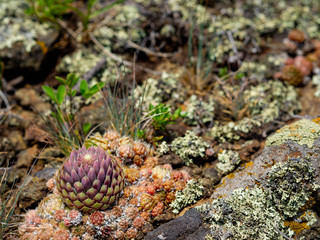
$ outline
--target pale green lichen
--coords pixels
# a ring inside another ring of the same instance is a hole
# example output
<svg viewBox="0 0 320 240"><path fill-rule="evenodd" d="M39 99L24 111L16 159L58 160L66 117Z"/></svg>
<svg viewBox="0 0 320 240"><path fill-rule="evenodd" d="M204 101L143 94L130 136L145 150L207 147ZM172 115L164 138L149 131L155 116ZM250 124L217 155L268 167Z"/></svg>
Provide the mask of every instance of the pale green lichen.
<svg viewBox="0 0 320 240"><path fill-rule="evenodd" d="M279 163L272 167L272 170L268 173L268 177L265 186L270 192L270 201L274 203L275 208L286 218L291 218L296 216L301 208L306 205L307 201L309 200L312 193L316 188L314 184L315 180L315 170L311 166L310 162L306 160L299 158L293 158L284 163Z"/></svg>
<svg viewBox="0 0 320 240"><path fill-rule="evenodd" d="M98 53L92 48L86 48L84 47L80 49L69 55L65 56L57 67L57 71L64 73L77 73L77 75L82 76L88 72L98 64L104 56L100 53ZM90 85L92 85L99 81L112 85L124 75L125 75L131 72L127 67L123 66L120 68L117 67L116 63L107 57L105 65L100 72L95 75L90 81Z"/></svg>
<svg viewBox="0 0 320 240"><path fill-rule="evenodd" d="M216 166L216 169L220 172L225 175L231 172L240 164L241 160L238 152L237 152L230 150L223 150L222 152L218 154L218 162Z"/></svg>
<svg viewBox="0 0 320 240"><path fill-rule="evenodd" d="M212 122L214 118L215 101L214 100L211 96L207 99L201 99L197 96L195 95L191 95L189 99L187 100L185 105L186 109L183 112L183 114L188 114L184 117L184 121L189 125L193 125L204 124Z"/></svg>
<svg viewBox="0 0 320 240"><path fill-rule="evenodd" d="M209 135L223 142L230 140L240 140L240 133L249 134L255 127L259 127L267 123L284 118L297 112L301 107L298 100L298 96L293 86L289 86L280 81L274 80L272 81L262 82L256 86L252 86L248 89L244 91L242 105L247 106L250 111L250 117L246 117L238 121L225 124L223 124L216 122L214 127L210 131Z"/></svg>
<svg viewBox="0 0 320 240"><path fill-rule="evenodd" d="M302 119L292 124L288 125L285 126L280 129L273 135L269 137L268 138L266 142L266 146L275 145L280 145L284 143L289 140L293 141L299 144L300 145L306 145L310 148L312 147L315 140L319 138L320 134L320 126L314 122L307 119Z"/></svg>
<svg viewBox="0 0 320 240"><path fill-rule="evenodd" d="M182 159L183 159L186 165L190 165L190 163L193 163L193 158L203 157L205 154L206 149L210 146L210 145L201 138L197 136L194 132L188 130L185 135L184 137L179 137L173 140L173 141L169 146L171 151L172 151L176 154Z"/></svg>
<svg viewBox="0 0 320 240"><path fill-rule="evenodd" d="M214 239L218 240L227 239L233 240L258 239L262 239L269 240L273 239L286 240L279 231L290 237L293 236L294 232L288 228L284 227L282 217L276 210L270 201L268 201L266 193L261 188L245 189L240 188L235 190L230 197L223 199L214 199L212 203L197 207L206 222L207 221L210 225L211 232L206 239Z"/></svg>
<svg viewBox="0 0 320 240"><path fill-rule="evenodd" d="M126 46L128 40L138 43L145 37L145 33L141 26L146 19L143 15L140 14L139 9L135 4L127 3L128 4L115 6L112 10L115 11L114 18L109 19L103 24L94 30L93 33L96 38L105 48L109 49L117 49Z"/></svg>
<svg viewBox="0 0 320 240"><path fill-rule="evenodd" d="M199 4L197 0L191 0L187 1L181 0L168 0L168 4L170 8L171 11L175 11L180 12L182 16L182 20L185 21L193 20L198 27L202 24L206 24L207 25L210 21L210 15L206 8L203 5Z"/></svg>
<svg viewBox="0 0 320 240"><path fill-rule="evenodd" d="M77 73L77 75L81 76L88 72L90 70L98 63L102 56L103 55L99 54L92 49L84 47L80 49L69 55L65 56L57 67L58 72L71 73Z"/></svg>
<svg viewBox="0 0 320 240"><path fill-rule="evenodd" d="M307 221L309 226L315 223L316 219L307 210L301 211L308 203L314 192L319 188L315 182L315 171L308 160L301 158L291 158L286 162L275 165L268 173L266 178L259 180L260 184L255 187L245 189L241 188L234 190L231 195L218 199L214 199L212 203L196 207L202 215L205 221L210 224L211 231L206 239L230 239L234 240L255 239L287 239L283 236L292 237L294 234L294 230L289 228L290 223L284 221L287 219L291 221L299 221L303 216Z"/></svg>
<svg viewBox="0 0 320 240"><path fill-rule="evenodd" d="M244 73L252 79L263 79L266 74L268 70L267 66L265 64L261 63L254 62L248 61L249 62L244 62L242 63L240 68L239 71L240 72Z"/></svg>
<svg viewBox="0 0 320 240"><path fill-rule="evenodd" d="M178 213L184 208L189 205L196 203L203 195L204 188L203 187L200 182L193 179L189 181L188 182L185 188L181 191L177 191L175 194L175 200L169 205L174 209L173 212L177 214Z"/></svg>
<svg viewBox="0 0 320 240"><path fill-rule="evenodd" d="M170 147L168 145L166 141L164 141L157 147L157 151L156 151L159 156L161 156L169 152L170 151Z"/></svg>
<svg viewBox="0 0 320 240"><path fill-rule="evenodd" d="M319 3L311 2L313 1L309 1L302 4L296 4L292 6L288 6L281 14L280 19L279 30L282 31L289 29L296 28L302 30L307 33L310 38L319 38L320 36L319 29L320 31L320 18L318 14L316 14L319 8Z"/></svg>
<svg viewBox="0 0 320 240"><path fill-rule="evenodd" d="M30 52L35 45L36 47L39 36L45 36L49 34L53 31L50 25L46 23L41 24L31 17L26 15L25 11L29 6L27 2L23 0L12 0L8 1L0 1L0 49L11 48L18 43L23 45L26 52Z"/></svg>
<svg viewBox="0 0 320 240"><path fill-rule="evenodd" d="M144 92L143 99L147 109L150 103L155 106L161 103L165 103L170 104L176 102L180 102L182 98L181 96L182 92L181 91L182 87L181 83L177 80L179 75L175 74L170 74L163 72L160 79L149 78L143 82L142 86L138 86L135 90L136 97L142 96Z"/></svg>

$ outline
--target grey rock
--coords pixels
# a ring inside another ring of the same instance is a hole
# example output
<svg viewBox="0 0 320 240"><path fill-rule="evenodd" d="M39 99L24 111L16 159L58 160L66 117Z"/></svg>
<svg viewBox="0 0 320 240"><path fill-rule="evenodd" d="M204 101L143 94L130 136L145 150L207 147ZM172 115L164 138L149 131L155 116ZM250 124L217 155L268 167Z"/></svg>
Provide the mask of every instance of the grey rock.
<svg viewBox="0 0 320 240"><path fill-rule="evenodd" d="M198 230L202 222L200 215L198 211L194 209L191 209L182 216L162 225L153 231L148 233L145 238L145 240L157 240L155 239L164 240L180 240L185 239L190 235ZM199 238L194 238L197 239Z"/></svg>

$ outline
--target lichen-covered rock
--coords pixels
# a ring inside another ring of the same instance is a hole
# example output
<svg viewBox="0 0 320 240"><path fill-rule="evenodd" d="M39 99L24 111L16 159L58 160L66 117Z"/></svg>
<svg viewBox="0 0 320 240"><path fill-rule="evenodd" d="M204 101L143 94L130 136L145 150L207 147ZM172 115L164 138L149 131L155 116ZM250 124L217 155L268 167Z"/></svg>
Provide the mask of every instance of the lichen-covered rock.
<svg viewBox="0 0 320 240"><path fill-rule="evenodd" d="M212 203L207 205L201 206L197 208L202 214L205 220L210 223L211 232L207 238L210 239L224 239L227 237L232 237L229 239L279 239L283 240L285 239L278 230L290 237L293 236L293 231L283 226L283 222L281 216L274 207L271 202L268 202L265 192L261 188L245 189L240 188L235 190L229 198L223 199L214 199Z"/></svg>
<svg viewBox="0 0 320 240"><path fill-rule="evenodd" d="M26 15L25 11L29 6L27 1L23 0L12 0L8 1L0 1L0 58L5 62L6 70L12 70L17 68L39 70L41 64L48 50L48 49L57 38L59 33L47 23L40 23L35 19L30 16Z"/></svg>
<svg viewBox="0 0 320 240"><path fill-rule="evenodd" d="M288 160L288 162L276 164L268 174L267 182L264 185L265 189L271 190L269 191L270 200L275 208L286 218L290 218L295 217L300 209L307 204L308 201L312 201L311 195L319 186L316 185L315 178L315 170L311 166L310 162L301 158L293 158Z"/></svg>
<svg viewBox="0 0 320 240"><path fill-rule="evenodd" d="M320 133L320 125L310 120L306 119L302 119L292 124L288 125L285 126L280 129L273 135L267 139L266 144L267 146L274 145L280 145L284 143L289 140L296 142L301 145L307 144L306 145L310 148L312 147L315 140L319 137Z"/></svg>

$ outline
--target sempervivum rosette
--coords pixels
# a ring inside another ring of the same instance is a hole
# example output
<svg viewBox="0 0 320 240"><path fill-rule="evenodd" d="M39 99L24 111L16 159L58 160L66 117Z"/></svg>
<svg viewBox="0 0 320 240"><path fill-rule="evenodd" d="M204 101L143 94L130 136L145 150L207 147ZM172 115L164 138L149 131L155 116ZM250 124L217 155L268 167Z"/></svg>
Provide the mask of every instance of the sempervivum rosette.
<svg viewBox="0 0 320 240"><path fill-rule="evenodd" d="M116 200L124 186L124 173L118 161L106 154L102 148L91 147L87 149L84 147L78 150L73 150L68 160L67 160L59 171L57 177L57 187L63 200L69 207L78 209L80 211L87 213L98 210L104 211Z"/></svg>

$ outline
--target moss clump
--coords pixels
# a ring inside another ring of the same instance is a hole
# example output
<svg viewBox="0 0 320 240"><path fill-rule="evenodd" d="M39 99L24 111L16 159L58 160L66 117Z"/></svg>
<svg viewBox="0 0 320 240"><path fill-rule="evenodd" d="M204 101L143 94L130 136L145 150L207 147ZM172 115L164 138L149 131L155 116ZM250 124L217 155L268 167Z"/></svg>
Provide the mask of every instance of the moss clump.
<svg viewBox="0 0 320 240"><path fill-rule="evenodd" d="M178 213L184 208L189 205L193 204L202 197L203 193L203 187L200 182L193 179L189 181L188 182L185 188L181 191L177 191L175 195L175 200L169 205L173 208L174 208L173 212L177 214Z"/></svg>
<svg viewBox="0 0 320 240"><path fill-rule="evenodd" d="M210 146L207 142L205 142L202 138L197 136L194 132L188 130L185 135L184 137L179 137L173 140L173 141L169 146L165 141L161 144L159 149L158 152L163 154L164 153L169 151L170 150L177 154L180 158L184 160L185 164L188 165L191 163L193 163L193 159L199 157L203 157L205 154L206 149Z"/></svg>
<svg viewBox="0 0 320 240"><path fill-rule="evenodd" d="M253 239L275 239L284 240L285 238L280 234L278 230L290 237L293 236L293 231L284 226L280 215L276 210L273 205L268 199L266 194L261 188L245 189L240 188L235 190L231 196L225 199L216 199L211 203L196 208L201 212L203 217L210 225L211 230L210 233L207 237L207 239L232 239L236 240Z"/></svg>
<svg viewBox="0 0 320 240"><path fill-rule="evenodd" d="M287 125L278 130L275 134L271 136L267 139L266 144L267 146L274 145L280 145L284 143L289 140L291 140L299 144L300 145L307 145L310 149L313 145L314 141L318 138L319 138L320 132L320 126L312 121L311 121L307 119L303 119L289 125Z"/></svg>
<svg viewBox="0 0 320 240"><path fill-rule="evenodd" d="M222 152L218 154L218 162L216 166L217 170L220 172L225 175L231 172L235 169L237 165L239 165L241 161L240 158L239 153L231 150L223 150Z"/></svg>
<svg viewBox="0 0 320 240"><path fill-rule="evenodd" d="M184 118L185 122L189 125L198 125L199 123L204 124L212 122L214 118L215 100L211 97L203 100L196 96L197 95L192 95L187 101L186 109L182 112L187 114Z"/></svg>
<svg viewBox="0 0 320 240"><path fill-rule="evenodd" d="M273 169L268 173L267 185L266 183L265 187L270 191L270 199L274 204L275 208L279 211L283 217L290 218L295 217L300 209L305 206L315 188L317 188L312 184L316 181L314 179L315 175L314 171L309 162L303 159L299 158L294 158L283 164L279 163L271 168Z"/></svg>

